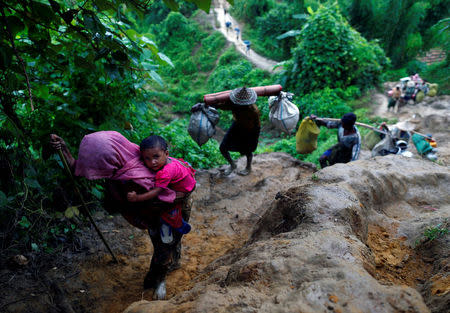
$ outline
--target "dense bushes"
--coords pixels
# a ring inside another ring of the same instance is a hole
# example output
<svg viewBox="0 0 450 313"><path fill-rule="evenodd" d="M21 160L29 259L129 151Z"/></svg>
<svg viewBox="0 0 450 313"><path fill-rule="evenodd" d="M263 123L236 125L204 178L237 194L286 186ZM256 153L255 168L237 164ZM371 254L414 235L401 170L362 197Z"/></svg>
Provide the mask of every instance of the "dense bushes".
<svg viewBox="0 0 450 313"><path fill-rule="evenodd" d="M352 96L347 95L355 90L353 88L346 92L345 92L340 89L331 89L327 87L322 90L318 91L298 97L296 103L299 108L300 114L302 118L311 114L314 114L318 116L329 117L340 117L344 114L351 111L351 108L346 104L346 100L350 100Z"/></svg>
<svg viewBox="0 0 450 313"><path fill-rule="evenodd" d="M339 13L336 5L331 7L321 7L310 17L308 22L300 33L298 46L293 51L293 59L287 64L286 85L298 94L304 94L327 87L332 88L345 88L351 85L357 85L362 89L379 84L381 74L388 61L384 55L383 50L375 43L368 42L355 31L348 24Z"/></svg>
<svg viewBox="0 0 450 313"><path fill-rule="evenodd" d="M279 41L277 37L292 29L299 29L304 21L293 18L294 15L304 13L302 1L295 2L265 1L243 1L237 0L232 8L231 13L234 17L246 23L242 38L249 39L252 43L252 47L256 52L278 61L285 60L291 56L290 51L295 44L295 38L291 37Z"/></svg>

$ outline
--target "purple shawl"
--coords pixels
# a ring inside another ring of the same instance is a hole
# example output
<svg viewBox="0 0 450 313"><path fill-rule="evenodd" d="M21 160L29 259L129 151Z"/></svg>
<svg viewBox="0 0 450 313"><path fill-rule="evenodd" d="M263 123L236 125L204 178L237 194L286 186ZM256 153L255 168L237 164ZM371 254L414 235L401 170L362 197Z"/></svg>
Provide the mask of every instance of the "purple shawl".
<svg viewBox="0 0 450 313"><path fill-rule="evenodd" d="M83 176L90 180L106 178L116 180L131 180L142 186L147 190L154 188L154 182L155 174L147 168L141 160L139 146L129 141L122 135L115 131L100 131L85 136L80 143L78 158L75 164L75 176ZM160 194L158 198L162 201L167 202L173 202L175 198L175 191L168 189L164 189Z"/></svg>

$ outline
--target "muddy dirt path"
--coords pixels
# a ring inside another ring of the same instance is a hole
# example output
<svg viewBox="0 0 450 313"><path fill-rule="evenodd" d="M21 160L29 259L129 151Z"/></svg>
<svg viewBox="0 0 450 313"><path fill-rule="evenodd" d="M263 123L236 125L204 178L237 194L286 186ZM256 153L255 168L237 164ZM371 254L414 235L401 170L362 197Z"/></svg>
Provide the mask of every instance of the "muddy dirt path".
<svg viewBox="0 0 450 313"><path fill-rule="evenodd" d="M82 248L79 252L73 253L63 252L52 260L41 260L41 264L28 265L36 268L32 276L30 267L14 270L7 269L0 271L0 286L8 285L7 289L0 290L0 312L62 312L119 313L135 301L152 299L152 292L143 290L143 280L149 266L152 253L151 243L146 232L132 227L120 216L111 216L100 210L94 217L119 260L119 264L113 264L111 258L92 228L84 229L80 240ZM253 172L245 177L233 173L227 177L220 175L223 168L197 172L197 188L193 195L193 208L191 219L192 231L183 238L183 246L181 268L170 273L167 278L167 298L172 298L192 289L198 281L204 279L204 269L229 251L241 247L248 238L251 230L280 189L290 186L298 180L311 175L314 167L282 153L256 155L253 164ZM238 168L244 168L245 159L239 159ZM53 285L63 291L58 296L54 290ZM188 312L189 300L183 305Z"/></svg>
<svg viewBox="0 0 450 313"><path fill-rule="evenodd" d="M275 72L274 67L278 62L268 59L258 54L254 50L250 49L248 52L244 43L242 40L242 32L243 28L229 13L229 5L226 1L222 0L217 0L212 3L214 14L220 26L216 28L216 23L215 19L211 19L213 22L213 27L218 30L222 33L229 42L233 43L238 51L242 54L251 62L256 66L260 68L269 72ZM225 24L227 21L231 22L231 26L228 30ZM240 29L240 33L237 37L235 30L236 27ZM228 11L225 15L224 7Z"/></svg>

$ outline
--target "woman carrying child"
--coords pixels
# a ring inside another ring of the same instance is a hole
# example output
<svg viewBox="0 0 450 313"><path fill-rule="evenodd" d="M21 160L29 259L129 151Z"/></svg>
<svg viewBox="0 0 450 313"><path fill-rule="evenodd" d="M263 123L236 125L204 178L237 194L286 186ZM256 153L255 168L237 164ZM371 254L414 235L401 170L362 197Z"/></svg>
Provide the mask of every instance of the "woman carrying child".
<svg viewBox="0 0 450 313"><path fill-rule="evenodd" d="M145 166L142 160L139 146L129 141L119 133L114 131L100 131L85 136L81 142L77 160L73 157L63 139L55 134L50 135L50 143L54 149L61 150L68 162L71 169L76 176L83 176L90 180L99 179L105 179L105 186L104 205L106 210L111 213L120 212L128 222L141 229L148 229L154 250L149 271L144 281L144 288L155 288L154 298L165 299L165 276L179 257L181 235L174 236L174 241L168 244L163 242L159 234L163 224L161 217L168 210L173 210L174 205L182 207L186 222L189 217L188 203L187 198L190 193L178 192L165 188L159 192L157 199L138 202L131 202L127 200L128 193L133 192L144 194L155 187L155 173Z"/></svg>

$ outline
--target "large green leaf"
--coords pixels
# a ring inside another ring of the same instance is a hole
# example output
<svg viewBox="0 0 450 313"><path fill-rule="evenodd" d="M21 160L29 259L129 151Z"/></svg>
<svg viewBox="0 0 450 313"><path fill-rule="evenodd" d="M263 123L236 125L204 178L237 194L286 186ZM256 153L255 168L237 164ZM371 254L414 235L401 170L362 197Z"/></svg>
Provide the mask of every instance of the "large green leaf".
<svg viewBox="0 0 450 313"><path fill-rule="evenodd" d="M169 57L164 54L160 52L158 54L159 58L168 64L172 67L174 67L173 63L172 62Z"/></svg>
<svg viewBox="0 0 450 313"><path fill-rule="evenodd" d="M150 75L152 78L154 80L161 86L165 85L164 84L162 79L159 74L152 70L151 72L150 70Z"/></svg>

